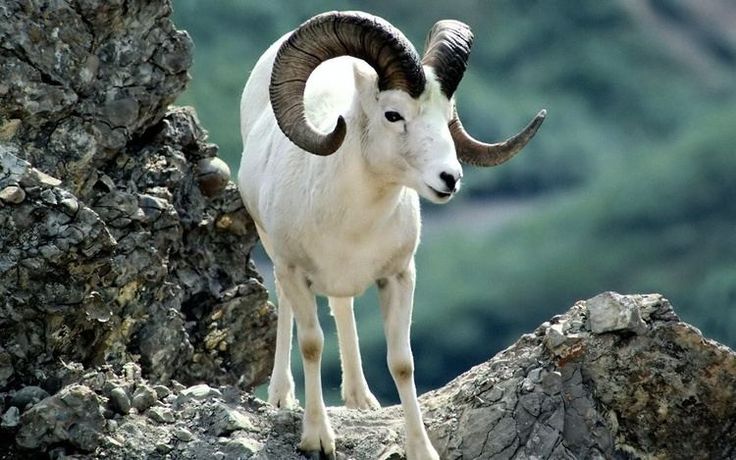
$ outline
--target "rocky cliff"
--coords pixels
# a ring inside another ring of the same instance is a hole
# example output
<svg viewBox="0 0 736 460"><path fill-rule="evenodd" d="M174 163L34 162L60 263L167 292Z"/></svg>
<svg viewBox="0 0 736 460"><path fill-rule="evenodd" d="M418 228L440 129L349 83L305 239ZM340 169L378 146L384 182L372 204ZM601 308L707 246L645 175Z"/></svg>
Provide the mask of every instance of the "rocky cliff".
<svg viewBox="0 0 736 460"><path fill-rule="evenodd" d="M176 30L169 19L170 3L163 1L51 1L39 2L9 1L0 6L0 269L0 390L33 383L56 393L78 365L87 369L104 364L120 370L125 363L137 362L150 380L167 384L173 377L182 382L237 383L246 389L267 378L274 337L274 311L248 257L256 235L224 163L216 157L217 147L208 143L192 109L167 107L187 85L192 45L187 34Z"/></svg>
<svg viewBox="0 0 736 460"><path fill-rule="evenodd" d="M275 331L274 310L248 256L257 237L227 171L191 109L168 107L187 84L192 45L187 35L176 30L169 19L170 1L8 0L0 8L0 459L22 458L207 459L218 458L297 459L301 411L276 411L246 391L269 376ZM432 439L445 459L548 458L736 458L736 355L679 320L667 300L658 295L628 296L606 293L578 304L521 338L515 345L421 399ZM403 433L399 407L369 412L329 409L338 437L338 459L403 459Z"/></svg>

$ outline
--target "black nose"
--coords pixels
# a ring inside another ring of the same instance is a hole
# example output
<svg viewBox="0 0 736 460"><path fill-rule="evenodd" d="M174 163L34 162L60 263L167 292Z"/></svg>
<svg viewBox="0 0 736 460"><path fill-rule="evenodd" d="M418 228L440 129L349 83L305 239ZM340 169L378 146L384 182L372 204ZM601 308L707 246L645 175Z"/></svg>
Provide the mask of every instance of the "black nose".
<svg viewBox="0 0 736 460"><path fill-rule="evenodd" d="M451 174L446 172L442 172L441 174L440 172L440 179L444 182L447 187L448 191L454 191L458 178Z"/></svg>

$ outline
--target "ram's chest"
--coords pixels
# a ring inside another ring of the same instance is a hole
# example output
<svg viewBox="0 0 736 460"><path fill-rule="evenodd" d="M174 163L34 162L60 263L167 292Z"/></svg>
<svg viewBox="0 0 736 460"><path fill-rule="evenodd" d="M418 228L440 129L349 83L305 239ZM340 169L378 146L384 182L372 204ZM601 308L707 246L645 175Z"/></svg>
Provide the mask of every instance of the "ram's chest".
<svg viewBox="0 0 736 460"><path fill-rule="evenodd" d="M316 294L340 297L347 297L359 295L376 280L405 270L412 258L416 248L418 229L406 228L401 230L386 228L381 230L359 234L340 235L340 239L330 232L313 235L303 247L308 262L301 267L312 289Z"/></svg>
<svg viewBox="0 0 736 460"><path fill-rule="evenodd" d="M309 282L313 293L337 297L348 297L358 295L377 280L405 270L411 261L419 239L420 225L418 196L414 190L394 185L375 185L376 178L366 172L361 157L352 158L358 164L338 163L331 157L324 163L300 153L300 155L274 156L268 166L275 169L250 178L251 182L260 180L260 185L251 185L243 181L244 200L259 228L259 234L277 270L295 271ZM293 175L279 173L289 170ZM269 178L277 178L272 183Z"/></svg>

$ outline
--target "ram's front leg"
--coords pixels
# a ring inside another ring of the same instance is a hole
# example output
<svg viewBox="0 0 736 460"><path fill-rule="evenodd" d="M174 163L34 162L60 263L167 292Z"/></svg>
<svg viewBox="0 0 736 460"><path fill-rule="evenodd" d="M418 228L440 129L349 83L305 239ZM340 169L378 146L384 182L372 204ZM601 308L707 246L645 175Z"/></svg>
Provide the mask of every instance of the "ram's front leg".
<svg viewBox="0 0 736 460"><path fill-rule="evenodd" d="M297 328L297 336L303 362L305 387L304 411L301 441L299 447L309 458L320 458L321 453L326 454L330 459L335 457L335 436L328 419L322 393L320 366L324 340L323 332L319 324L314 294L308 289L306 277L297 269L287 269L282 271L277 269L277 276L282 294L287 300L292 309Z"/></svg>
<svg viewBox="0 0 736 460"><path fill-rule="evenodd" d="M408 460L439 460L439 456L431 444L424 426L417 398L414 376L414 364L410 344L410 329L415 281L415 273L413 259L409 266L404 272L377 281L387 343L387 358L389 369L396 385L400 398L404 414L406 434L406 452Z"/></svg>
<svg viewBox="0 0 736 460"><path fill-rule="evenodd" d="M339 345L342 373L342 396L346 407L361 409L376 409L381 406L369 389L364 375L353 308L353 297L338 298L330 296L329 301L331 310L335 319Z"/></svg>

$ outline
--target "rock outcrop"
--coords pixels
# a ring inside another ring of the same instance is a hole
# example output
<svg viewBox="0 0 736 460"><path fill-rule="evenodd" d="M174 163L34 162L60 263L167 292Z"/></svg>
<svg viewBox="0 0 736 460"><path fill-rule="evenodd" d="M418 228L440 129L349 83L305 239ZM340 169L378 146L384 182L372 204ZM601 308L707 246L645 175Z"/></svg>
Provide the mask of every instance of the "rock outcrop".
<svg viewBox="0 0 736 460"><path fill-rule="evenodd" d="M566 314L556 317L486 363L461 376L439 391L425 396L433 438L447 459L488 458L733 458L736 454L736 353L727 347L704 338L697 329L679 320L668 301L660 295L623 296L608 292L574 305Z"/></svg>
<svg viewBox="0 0 736 460"><path fill-rule="evenodd" d="M703 337L698 330L680 321L668 301L659 295L629 296L606 293L576 304L567 313L553 318L484 364L470 370L442 388L421 396L429 434L443 459L567 459L610 458L727 459L736 457L736 403L736 352ZM85 458L139 459L231 459L296 460L302 458L296 448L300 437L301 411L278 410L233 386L209 386L155 385L143 378L138 365L129 363L120 374L108 368L79 374L73 383L50 397L40 388L10 393L11 404L3 417L3 430L16 436L10 452L25 452L18 449L49 450L54 457L84 452ZM403 459L403 425L400 406L371 411L330 408L328 412L338 436L338 459L372 460ZM635 324L619 321L623 316L640 318ZM598 330L600 324L608 324L607 330Z"/></svg>
<svg viewBox="0 0 736 460"><path fill-rule="evenodd" d="M0 247L0 392L35 384L54 394L73 379L79 366L89 369L106 363L119 371L127 362L139 363L147 380L166 384L173 378L186 383L238 384L249 388L267 378L275 336L275 312L248 256L257 236L224 163L216 157L217 148L207 141L192 109L167 107L185 87L192 58L190 38L171 25L169 1L81 1L5 2L0 10Z"/></svg>
<svg viewBox="0 0 736 460"><path fill-rule="evenodd" d="M186 84L192 44L170 21L168 0L56 1L29 2L12 0L0 4L0 459L31 458L181 459L298 459L301 411L276 410L246 391L267 378L274 345L275 313L248 256L257 236L214 145L208 143L192 109L167 107ZM736 458L736 354L678 319L668 302L660 295L628 296L606 293L573 306L486 363L472 369L440 389L420 397L432 441L445 459L561 458ZM338 459L402 459L404 435L400 407L365 412L332 407L329 412L338 436Z"/></svg>

